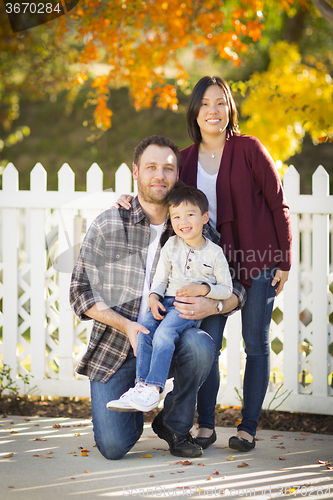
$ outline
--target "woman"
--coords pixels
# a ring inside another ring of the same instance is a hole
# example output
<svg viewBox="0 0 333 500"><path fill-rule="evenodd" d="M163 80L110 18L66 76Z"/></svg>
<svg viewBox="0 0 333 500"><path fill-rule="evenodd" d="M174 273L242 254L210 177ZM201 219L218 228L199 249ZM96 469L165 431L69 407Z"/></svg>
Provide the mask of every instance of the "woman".
<svg viewBox="0 0 333 500"><path fill-rule="evenodd" d="M240 135L238 128L238 119L236 106L227 83L222 78L205 76L197 83L191 96L187 112L187 129L193 144L180 152L183 160L179 178L187 184L198 188L205 193L209 201L210 222L220 235L220 245L233 264L235 275L247 290L247 300L242 312L242 332L247 356L243 387L242 421L238 428L237 435L230 438L228 447L242 451L249 451L255 447L255 436L262 405L268 387L270 346L269 341L269 329L275 296L281 292L287 279L291 263L291 231L290 218L281 183L274 162L259 140L254 137ZM201 327L213 337L216 348L216 357L210 374L199 391L197 405L199 430L195 442L204 448L215 442L216 436L214 428L216 399L219 387L219 371L218 358L222 344L223 332L227 317L222 315L213 315L203 320ZM176 307L182 317L189 319L200 319L195 299L183 297ZM122 201L124 207L128 206L125 197Z"/></svg>
<svg viewBox="0 0 333 500"><path fill-rule="evenodd" d="M291 232L290 219L281 184L274 162L266 150L256 138L239 135L238 128L237 110L229 86L222 78L206 76L197 83L190 98L187 114L187 130L194 144L181 151L182 161L180 179L189 185L196 186L205 193L209 201L210 222L220 234L220 245L233 263L236 276L247 290L247 301L242 312L242 331L247 357L243 388L242 422L238 427L237 435L229 439L229 446L233 449L248 451L254 448L256 430L261 409L269 381L269 329L275 295L279 294L288 278L291 261ZM208 378L198 393L198 417L199 429L196 442L205 448L215 441L214 423L215 405L219 384L218 357ZM218 356L222 344L223 330L227 317L213 316L203 321L202 326L214 339Z"/></svg>

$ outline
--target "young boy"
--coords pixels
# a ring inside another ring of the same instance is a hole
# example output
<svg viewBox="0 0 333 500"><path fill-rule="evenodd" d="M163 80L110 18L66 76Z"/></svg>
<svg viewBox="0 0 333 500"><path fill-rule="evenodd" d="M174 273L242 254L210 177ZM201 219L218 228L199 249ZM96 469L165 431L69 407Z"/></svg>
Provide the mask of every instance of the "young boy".
<svg viewBox="0 0 333 500"><path fill-rule="evenodd" d="M106 404L108 409L122 411L149 411L158 405L160 392L164 389L176 343L181 333L192 326L198 327L200 322L181 318L173 305L176 299L183 296L204 296L215 299L225 299L231 296L233 287L228 264L221 248L202 235L203 226L209 221L208 201L204 193L198 189L179 183L170 194L169 205L170 218L175 235L168 240L162 249L149 296L150 311L145 316L143 324L151 333L147 334L138 333L136 375L136 385L117 399ZM121 398L129 399L132 408L124 410Z"/></svg>

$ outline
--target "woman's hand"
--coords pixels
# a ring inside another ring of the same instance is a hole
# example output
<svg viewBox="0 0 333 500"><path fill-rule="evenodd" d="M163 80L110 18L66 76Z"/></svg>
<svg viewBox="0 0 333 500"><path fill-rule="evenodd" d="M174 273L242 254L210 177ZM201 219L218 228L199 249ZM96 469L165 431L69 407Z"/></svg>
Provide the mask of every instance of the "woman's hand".
<svg viewBox="0 0 333 500"><path fill-rule="evenodd" d="M133 196L131 195L122 194L118 199L112 206L115 208L119 209L121 207L126 208L124 209L128 210L131 208L131 204L130 203L133 198Z"/></svg>
<svg viewBox="0 0 333 500"><path fill-rule="evenodd" d="M283 289L285 283L288 279L289 275L289 271L283 271L279 269L277 269L275 273L275 275L271 285L274 286L278 283L277 289L276 292L276 296L278 296Z"/></svg>

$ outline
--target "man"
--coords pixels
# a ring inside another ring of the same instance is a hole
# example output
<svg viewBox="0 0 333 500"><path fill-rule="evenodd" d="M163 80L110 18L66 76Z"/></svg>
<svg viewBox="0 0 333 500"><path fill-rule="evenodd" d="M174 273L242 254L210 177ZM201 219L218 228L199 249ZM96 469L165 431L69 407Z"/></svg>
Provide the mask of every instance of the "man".
<svg viewBox="0 0 333 500"><path fill-rule="evenodd" d="M161 248L170 236L174 234L168 217L168 196L178 177L180 158L178 148L167 137L153 136L142 141L137 147L134 154L133 176L138 185L138 196L133 199L130 210L111 208L97 217L90 227L82 245L79 257L73 271L70 292L71 305L80 320L94 319L94 325L87 351L77 368L77 372L90 378L93 427L96 445L106 459L120 459L131 449L140 437L143 427L143 413L135 411L128 401L123 401L125 412L110 411L105 407L108 401L117 399L134 385L135 376L137 332L149 333L140 323L148 307L148 296L150 284L154 275ZM197 392L211 370L214 354L214 344L210 336L201 330L190 328L184 332L177 343L169 375L174 378L174 388L165 398L163 410L159 413L152 424L154 432L168 443L172 454L183 457L199 457L203 449L195 443L189 432L193 424ZM185 297L183 303L177 303L177 309L183 318L199 319L218 313L217 301L203 297ZM234 288L234 295L224 302L224 313L233 309L243 300L242 291Z"/></svg>

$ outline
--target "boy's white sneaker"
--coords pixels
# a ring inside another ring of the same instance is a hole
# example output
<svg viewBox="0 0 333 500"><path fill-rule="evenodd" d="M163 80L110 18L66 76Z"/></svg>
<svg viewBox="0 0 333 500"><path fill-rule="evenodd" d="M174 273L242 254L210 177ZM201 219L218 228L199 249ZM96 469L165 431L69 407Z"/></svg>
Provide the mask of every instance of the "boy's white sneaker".
<svg viewBox="0 0 333 500"><path fill-rule="evenodd" d="M141 390L131 394L130 404L136 409L144 412L149 411L158 406L160 399L160 394L158 390L155 386L144 385Z"/></svg>
<svg viewBox="0 0 333 500"><path fill-rule="evenodd" d="M107 403L106 407L110 410L126 412L137 411L135 407L131 404L131 401L132 397L144 388L144 384L137 384L133 389L133 387L120 396L120 398L116 400L112 400Z"/></svg>

